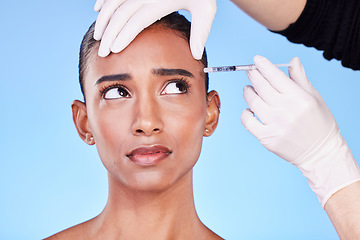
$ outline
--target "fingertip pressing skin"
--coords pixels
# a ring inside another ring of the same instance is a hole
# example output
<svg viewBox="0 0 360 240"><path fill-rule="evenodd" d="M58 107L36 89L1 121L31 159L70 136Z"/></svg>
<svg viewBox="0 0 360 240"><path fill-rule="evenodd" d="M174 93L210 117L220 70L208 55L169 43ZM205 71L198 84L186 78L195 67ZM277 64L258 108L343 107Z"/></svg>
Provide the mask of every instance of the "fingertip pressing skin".
<svg viewBox="0 0 360 240"><path fill-rule="evenodd" d="M94 7L95 11L100 11L95 28L94 38L97 40L103 39L99 49L98 56L105 57L112 52L118 53L127 47L130 42L145 28L160 18L172 12L180 9L184 9L190 12L192 16L193 22L191 26L190 47L193 57L197 60L201 59L204 51L204 47L209 34L214 17L217 9L215 0L195 1L190 0L164 1L146 1L116 0L112 1L98 0ZM135 15L139 15L137 11L142 7L146 8L148 14L142 12L141 17L137 17L136 21L131 20ZM115 23L111 23L113 19L120 16L127 19L124 23L118 21L114 21ZM128 30L127 34L122 34L123 28L129 28L128 25L138 30ZM135 12L131 10L137 8ZM114 24L119 27L113 27ZM112 34L106 33L111 31ZM104 39L109 38L105 42ZM120 34L122 38L118 37Z"/></svg>
<svg viewBox="0 0 360 240"><path fill-rule="evenodd" d="M112 40L115 36L114 37L114 32L110 31L109 30L109 25L103 34L100 43L98 54L101 57L105 57L109 55L111 51L111 48Z"/></svg>
<svg viewBox="0 0 360 240"><path fill-rule="evenodd" d="M144 17L141 13L144 7L144 3L140 2L136 4L128 2L122 3L125 0L121 0L121 1L122 5L118 7L111 17L107 26L103 34L99 49L101 56L107 56L111 52L118 53L127 47L144 28L148 26L144 21L143 18Z"/></svg>
<svg viewBox="0 0 360 240"><path fill-rule="evenodd" d="M119 33L119 34L114 40L110 47L110 51L114 53L118 53L125 49L135 38L140 32L137 32L135 35L127 32L126 29L128 29L128 22L124 27Z"/></svg>
<svg viewBox="0 0 360 240"><path fill-rule="evenodd" d="M100 44L100 46L98 52L98 54L99 56L104 58L108 56L110 53L110 49L107 49L103 46L102 48Z"/></svg>
<svg viewBox="0 0 360 240"><path fill-rule="evenodd" d="M193 19L191 27L190 46L193 57L197 60L200 60L202 57L205 45L209 34L211 29L212 23L216 13L216 4L215 2L215 7L211 7L207 5L203 7L202 11L195 11L191 12L192 17Z"/></svg>
<svg viewBox="0 0 360 240"><path fill-rule="evenodd" d="M135 21L139 18L134 18L134 15L123 27L112 43L110 48L111 52L118 53L125 49L136 37L136 36L142 32L142 30L148 27L142 24L138 21ZM132 24L133 22L137 22L137 25Z"/></svg>
<svg viewBox="0 0 360 240"><path fill-rule="evenodd" d="M203 55L204 48L208 34L204 33L207 35L205 36L201 36L200 32L201 32L196 25L198 23L195 21L193 21L191 28L190 42L190 46L191 52L193 56L196 60L200 60L202 57L202 53ZM203 39L204 37L205 39L205 40Z"/></svg>
<svg viewBox="0 0 360 240"><path fill-rule="evenodd" d="M195 59L197 60L201 60L203 50L202 50L197 47L194 47L192 44L191 48L191 52L194 58Z"/></svg>
<svg viewBox="0 0 360 240"><path fill-rule="evenodd" d="M129 37L129 39L127 40L123 40L114 42L111 46L110 51L114 53L118 53L125 49L131 42L132 41L133 41L135 37Z"/></svg>
<svg viewBox="0 0 360 240"><path fill-rule="evenodd" d="M98 33L102 31L100 30L96 30L98 29L97 24L96 24L94 32L93 38L98 41L101 40L102 34L104 33Z"/></svg>

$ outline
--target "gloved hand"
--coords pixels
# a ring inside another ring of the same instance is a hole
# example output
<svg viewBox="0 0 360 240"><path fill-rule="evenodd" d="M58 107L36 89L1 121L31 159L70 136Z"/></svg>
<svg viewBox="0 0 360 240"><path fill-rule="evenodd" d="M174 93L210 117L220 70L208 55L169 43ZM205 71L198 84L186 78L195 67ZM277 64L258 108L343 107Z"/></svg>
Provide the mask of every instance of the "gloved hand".
<svg viewBox="0 0 360 240"><path fill-rule="evenodd" d="M308 181L310 186L317 196L323 207L332 194L360 179L360 170L346 142L341 135L337 123L320 95L314 88L308 80L299 59L295 58L291 60L289 70L289 77L264 57L256 56L254 60L257 70L248 71L248 76L253 85L244 87L244 97L250 108L243 111L241 118L242 123L248 131L258 138L262 145L272 152L299 168ZM259 121L254 114L261 120Z"/></svg>
<svg viewBox="0 0 360 240"><path fill-rule="evenodd" d="M106 57L111 51L116 53L122 51L142 30L161 18L175 11L182 9L189 11L192 16L192 20L190 42L190 46L193 57L198 60L201 59L204 48L216 11L216 0L97 0L94 9L100 12L96 21L94 37L97 40L102 39L99 50L99 56Z"/></svg>

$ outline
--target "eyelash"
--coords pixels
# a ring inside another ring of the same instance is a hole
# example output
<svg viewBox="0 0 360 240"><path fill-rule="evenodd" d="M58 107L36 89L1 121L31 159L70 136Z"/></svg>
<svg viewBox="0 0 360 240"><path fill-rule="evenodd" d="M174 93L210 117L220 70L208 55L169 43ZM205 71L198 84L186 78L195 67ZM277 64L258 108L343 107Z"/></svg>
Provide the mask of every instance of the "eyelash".
<svg viewBox="0 0 360 240"><path fill-rule="evenodd" d="M117 83L115 83L102 87L99 91L100 93L102 98L104 98L105 94L110 90L114 88L122 88L129 92L126 87L122 85ZM180 83L184 84L185 88L186 88L185 91L186 94L191 87L191 84L184 78L177 78L179 79L174 79L167 81L166 85L165 85L164 89L171 83Z"/></svg>
<svg viewBox="0 0 360 240"><path fill-rule="evenodd" d="M167 82L164 88L164 89L171 83L180 83L184 84L186 89L184 93L187 93L190 88L191 88L191 84L189 83L187 79L183 78L176 78L178 79L174 79L167 81Z"/></svg>
<svg viewBox="0 0 360 240"><path fill-rule="evenodd" d="M128 92L129 92L126 87L122 85L117 83L114 83L103 87L99 90L102 98L104 98L105 94L110 90L116 88L122 88L126 90Z"/></svg>

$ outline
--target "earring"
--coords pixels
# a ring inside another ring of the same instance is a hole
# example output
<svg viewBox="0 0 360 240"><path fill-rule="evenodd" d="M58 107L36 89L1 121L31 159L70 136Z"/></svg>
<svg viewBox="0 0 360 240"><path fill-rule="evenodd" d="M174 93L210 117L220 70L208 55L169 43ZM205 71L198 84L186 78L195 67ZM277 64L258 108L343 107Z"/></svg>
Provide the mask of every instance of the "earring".
<svg viewBox="0 0 360 240"><path fill-rule="evenodd" d="M206 128L205 131L208 133L210 130Z"/></svg>
<svg viewBox="0 0 360 240"><path fill-rule="evenodd" d="M93 144L94 142L94 138L91 133L87 133L86 136L86 140L89 144Z"/></svg>

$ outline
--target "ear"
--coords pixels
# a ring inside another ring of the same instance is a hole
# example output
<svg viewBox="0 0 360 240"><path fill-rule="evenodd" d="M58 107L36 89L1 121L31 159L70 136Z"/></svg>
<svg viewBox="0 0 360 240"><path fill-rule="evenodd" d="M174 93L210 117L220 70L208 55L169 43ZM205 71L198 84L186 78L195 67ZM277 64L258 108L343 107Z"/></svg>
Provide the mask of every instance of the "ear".
<svg viewBox="0 0 360 240"><path fill-rule="evenodd" d="M72 104L72 110L73 120L76 128L81 139L86 143L90 145L94 145L95 143L94 139L89 126L87 112L85 103L77 100L74 100Z"/></svg>
<svg viewBox="0 0 360 240"><path fill-rule="evenodd" d="M219 120L220 108L221 105L219 96L217 92L216 91L212 91L207 94L207 114L206 118L204 134L203 135L207 137L212 135L216 128Z"/></svg>

